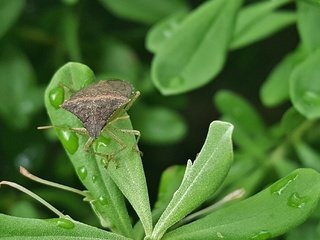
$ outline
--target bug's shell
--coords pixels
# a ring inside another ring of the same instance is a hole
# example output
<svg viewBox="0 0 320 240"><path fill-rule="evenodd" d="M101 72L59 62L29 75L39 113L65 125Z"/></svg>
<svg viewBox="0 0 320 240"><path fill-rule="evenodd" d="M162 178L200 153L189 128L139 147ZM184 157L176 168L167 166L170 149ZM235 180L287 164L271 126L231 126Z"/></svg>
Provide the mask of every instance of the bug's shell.
<svg viewBox="0 0 320 240"><path fill-rule="evenodd" d="M124 81L120 80L104 80L91 84L75 93L71 98L65 101L61 106L64 109L72 113L79 118L88 132L89 136L95 139L99 136L102 130L106 125L110 119L113 114L119 109L124 106L130 101L133 94L133 90L132 86L128 83Z"/></svg>

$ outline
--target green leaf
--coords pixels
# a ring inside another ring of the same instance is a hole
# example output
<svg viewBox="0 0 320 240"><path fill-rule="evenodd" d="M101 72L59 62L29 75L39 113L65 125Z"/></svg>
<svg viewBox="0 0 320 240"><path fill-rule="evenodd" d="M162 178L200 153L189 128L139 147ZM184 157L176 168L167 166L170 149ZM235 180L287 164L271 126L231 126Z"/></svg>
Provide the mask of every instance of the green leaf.
<svg viewBox="0 0 320 240"><path fill-rule="evenodd" d="M176 94L189 91L202 86L207 83L220 72L224 64L231 37L232 37L235 19L238 11L242 3L242 0L214 0L205 3L191 13L185 19L172 37L166 41L156 54L152 63L152 79L156 87L165 95Z"/></svg>
<svg viewBox="0 0 320 240"><path fill-rule="evenodd" d="M290 76L296 65L306 58L306 54L301 47L299 47L291 53L284 57L279 64L275 67L271 73L267 78L263 84L260 90L260 98L264 105L270 107L278 105L289 99L289 82Z"/></svg>
<svg viewBox="0 0 320 240"><path fill-rule="evenodd" d="M232 123L235 127L234 136L234 140L237 145L256 156L259 155L265 149L270 145L270 140L264 123L260 115L256 111L251 104L241 97L229 91L224 90L217 93L214 98L215 104L220 112L223 114L223 119Z"/></svg>
<svg viewBox="0 0 320 240"><path fill-rule="evenodd" d="M285 112L281 120L281 129L283 133L288 134L289 134L295 130L300 125L306 120L304 116L299 113L294 107L291 107Z"/></svg>
<svg viewBox="0 0 320 240"><path fill-rule="evenodd" d="M22 11L25 5L25 0L13 0L15 1L9 0L1 0L0 3L0 38L4 36L4 35L8 30L14 23L18 18Z"/></svg>
<svg viewBox="0 0 320 240"><path fill-rule="evenodd" d="M47 240L53 240L51 239L60 240L80 239L84 240L99 239L122 240L130 240L128 238L112 233L87 225L68 219L64 218L46 219L33 219L14 217L2 214L0 214L0 238L3 240L23 240L27 239L38 240L42 239Z"/></svg>
<svg viewBox="0 0 320 240"><path fill-rule="evenodd" d="M124 0L120 1L116 0L100 0L101 4L106 8L113 12L116 15L123 18L147 24L151 24L179 10L187 8L183 0L164 0L160 1L140 0Z"/></svg>
<svg viewBox="0 0 320 240"><path fill-rule="evenodd" d="M301 141L299 141L294 144L295 149L300 160L303 164L304 167L309 167L314 169L318 171L320 171L320 153L314 149L312 147Z"/></svg>
<svg viewBox="0 0 320 240"><path fill-rule="evenodd" d="M179 187L183 178L184 173L186 168L184 167L186 166L180 166L176 165L168 168L163 172L161 176L157 199L157 200L152 211L152 217L153 223L156 223L172 198L175 192ZM134 226L135 239L142 239L144 235L143 234L141 222L139 222Z"/></svg>
<svg viewBox="0 0 320 240"><path fill-rule="evenodd" d="M79 178L90 194L90 198L88 200L99 218L103 226L109 227L113 230L128 236L132 235L132 227L123 196L101 163L92 152L86 152L82 149L87 140L87 136L79 135L71 131L57 128L56 130L59 138L63 145L77 173ZM82 127L80 121L72 114L64 110L59 107L67 97L71 95L70 91L76 91L81 89L94 81L94 74L87 66L76 63L68 63L60 68L55 74L46 90L45 97L45 104L51 121L54 126L77 127ZM72 89L69 90L62 86L64 85Z"/></svg>
<svg viewBox="0 0 320 240"><path fill-rule="evenodd" d="M181 185L174 195L167 207L156 224L152 235L152 239L160 239L167 229L198 207L212 195L218 189L225 178L229 170L232 163L233 154L232 147L231 136L233 128L231 124L219 121L215 121L210 124L208 135L205 143L196 159L193 163L189 159L187 166Z"/></svg>
<svg viewBox="0 0 320 240"><path fill-rule="evenodd" d="M29 61L24 54L15 47L8 44L3 44L1 48L0 57L0 103L0 115L6 122L10 126L14 128L21 129L26 128L29 124L34 114L39 111L43 104L42 97L43 93L43 89L36 86L34 69L32 67Z"/></svg>
<svg viewBox="0 0 320 240"><path fill-rule="evenodd" d="M278 181L266 189L255 195L247 199L216 211L201 219L179 228L165 235L164 240L172 239L177 240L184 239L182 240L221 239L235 240L242 239L269 239L280 235L286 232L305 221L317 205L320 195L320 174L312 169L298 169L286 177Z"/></svg>
<svg viewBox="0 0 320 240"><path fill-rule="evenodd" d="M249 27L241 32L241 30L235 31L237 35L233 40L230 48L233 49L241 48L263 39L268 37L285 28L295 23L296 21L296 14L288 11L277 11L279 12L274 12L262 18L255 22Z"/></svg>
<svg viewBox="0 0 320 240"><path fill-rule="evenodd" d="M277 1L263 1L253 4L247 6L242 9L239 13L236 23L236 27L233 35L233 39L231 45L231 49L241 48L254 42L269 36L287 26L292 24L296 21L296 17L294 13L283 11L275 12L273 11L290 1L286 0L279 0Z"/></svg>
<svg viewBox="0 0 320 240"><path fill-rule="evenodd" d="M173 14L153 25L151 29L148 32L146 38L146 48L151 52L155 53L161 49L165 44L166 41L173 36L173 35L177 30L181 23L188 14L188 12L186 11L180 11L178 12Z"/></svg>
<svg viewBox="0 0 320 240"><path fill-rule="evenodd" d="M135 106L134 111L132 114L132 118L135 125L141 132L141 140L146 143L151 144L163 144L165 145L174 143L182 139L185 135L187 131L187 127L185 122L183 118L176 112L168 108L157 106L147 106L143 104L138 104L140 105Z"/></svg>
<svg viewBox="0 0 320 240"><path fill-rule="evenodd" d="M127 45L119 41L112 39L102 38L101 43L101 54L100 65L98 69L98 73L99 77L106 78L106 77L110 78L123 79L132 83L134 87L141 91L139 85L142 82L141 77L141 73L142 67L138 57L135 51Z"/></svg>
<svg viewBox="0 0 320 240"><path fill-rule="evenodd" d="M81 53L79 39L79 18L72 9L66 9L61 15L60 29L64 46L65 47L69 57L72 61L81 61L82 57L81 58ZM67 3L70 4L76 4L74 3Z"/></svg>
<svg viewBox="0 0 320 240"><path fill-rule="evenodd" d="M313 53L316 49L320 48L320 33L319 29L320 15L320 4L314 4L299 0L297 2L298 24L298 28L302 42L303 46L307 49L309 53Z"/></svg>
<svg viewBox="0 0 320 240"><path fill-rule="evenodd" d="M319 66L320 58L320 49L312 54L304 61L296 67L291 76L290 81L290 94L291 100L294 106L298 111L309 119L320 118L320 70Z"/></svg>

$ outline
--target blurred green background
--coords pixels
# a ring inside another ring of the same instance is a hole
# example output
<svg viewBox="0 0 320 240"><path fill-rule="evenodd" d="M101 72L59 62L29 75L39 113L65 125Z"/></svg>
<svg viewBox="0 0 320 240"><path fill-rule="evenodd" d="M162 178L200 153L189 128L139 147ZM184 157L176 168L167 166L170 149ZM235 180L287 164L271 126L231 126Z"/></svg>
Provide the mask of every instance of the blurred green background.
<svg viewBox="0 0 320 240"><path fill-rule="evenodd" d="M22 165L34 174L47 179L82 189L80 184L59 142L51 131L38 131L35 127L50 124L43 105L43 94L46 86L57 69L68 61L74 61L86 64L95 72L99 79L112 78L119 78L130 81L142 94L139 100L130 111L133 126L143 134L139 147L143 153L143 162L147 178L151 203L155 202L161 172L169 166L176 164L185 164L188 158L194 159L203 144L210 122L221 117L212 101L212 97L218 90L225 89L232 90L251 102L269 125L279 121L283 113L291 104L286 103L275 108L264 108L259 99L259 89L270 72L283 56L294 49L299 41L296 26L291 26L262 41L229 53L227 62L223 70L214 81L201 88L186 94L167 97L160 94L151 81L150 76L150 66L153 55L145 47L146 35L153 23L179 9L188 8L192 9L206 1L194 0L176 0L158 11L144 15L119 14L115 9L105 3L109 1L87 0L0 0L0 152L0 179L18 182L39 194L59 209L79 220L92 224L98 224L90 209L79 197L30 182L19 174L18 166ZM12 215L33 217L51 217L49 213L27 196L11 189L3 188L0 193L0 211ZM249 4L256 1L245 1Z"/></svg>

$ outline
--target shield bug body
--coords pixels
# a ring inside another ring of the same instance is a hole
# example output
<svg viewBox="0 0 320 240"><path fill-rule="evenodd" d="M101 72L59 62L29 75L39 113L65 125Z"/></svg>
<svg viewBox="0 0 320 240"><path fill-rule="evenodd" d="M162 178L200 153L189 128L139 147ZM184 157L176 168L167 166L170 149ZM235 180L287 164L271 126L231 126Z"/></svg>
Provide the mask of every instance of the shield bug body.
<svg viewBox="0 0 320 240"><path fill-rule="evenodd" d="M115 121L128 118L128 116L122 116L129 109L140 94L137 90L136 93L130 83L120 80L103 80L93 83L75 93L68 99L63 102L60 107L74 114L83 124L84 128L70 128L70 130L85 134L90 137L85 145L84 150L87 151L94 141L95 139L99 137L102 131L107 128L108 124ZM135 130L119 129L120 131L138 136L137 142L140 136L140 132ZM117 138L115 134L110 134L122 147L119 151L123 150L125 148L125 144L121 140ZM40 127L37 129L45 129L51 127Z"/></svg>

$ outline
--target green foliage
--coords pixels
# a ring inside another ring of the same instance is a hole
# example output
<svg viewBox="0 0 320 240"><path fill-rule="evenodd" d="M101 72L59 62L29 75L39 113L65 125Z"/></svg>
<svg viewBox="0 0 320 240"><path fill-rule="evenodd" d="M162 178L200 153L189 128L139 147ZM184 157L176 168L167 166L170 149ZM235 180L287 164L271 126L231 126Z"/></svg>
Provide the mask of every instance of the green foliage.
<svg viewBox="0 0 320 240"><path fill-rule="evenodd" d="M320 157L319 147L320 131L320 35L319 31L320 5L318 0L280 0L274 1L216 0L205 1L179 0L108 0L92 1L63 0L50 3L5 0L0 2L0 82L1 152L10 160L1 164L0 177L16 179L14 166L23 164L46 178L60 177L66 184L77 185L85 190L70 190L84 197L83 202L75 197L38 187L36 192L59 208L64 209L65 215L53 209L60 218L54 218L36 205L11 193L4 193L0 202L0 239L132 239L136 240L185 239L267 239L280 237L285 240L308 239L319 239ZM128 112L118 109L120 119L108 123L100 135L87 150L88 134L82 129L83 125L77 117L61 108L61 104L76 92L97 81L117 78L130 82L141 95ZM54 130L45 134L35 133L36 126L46 124L47 119L43 107L43 97L46 110ZM201 151L199 144L203 141L204 127L210 126ZM47 205L51 206L22 187L15 186ZM213 120L210 109L218 111L220 120ZM137 142L133 129L141 131L141 141ZM158 193L152 188L160 177ZM64 148L55 145L58 139ZM214 106L209 105L212 94ZM5 180L0 185L9 185ZM279 31L288 28L286 32Z"/></svg>

